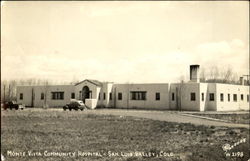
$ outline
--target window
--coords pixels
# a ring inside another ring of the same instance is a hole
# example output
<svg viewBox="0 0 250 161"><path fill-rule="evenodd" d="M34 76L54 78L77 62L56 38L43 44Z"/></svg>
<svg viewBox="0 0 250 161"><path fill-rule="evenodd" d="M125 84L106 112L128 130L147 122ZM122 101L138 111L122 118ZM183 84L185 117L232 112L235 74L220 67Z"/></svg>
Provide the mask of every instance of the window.
<svg viewBox="0 0 250 161"><path fill-rule="evenodd" d="M160 100L160 93L156 93L155 96L155 100Z"/></svg>
<svg viewBox="0 0 250 161"><path fill-rule="evenodd" d="M146 100L146 91L132 91L131 94L131 100Z"/></svg>
<svg viewBox="0 0 250 161"><path fill-rule="evenodd" d="M112 93L109 93L109 97L111 101L112 99Z"/></svg>
<svg viewBox="0 0 250 161"><path fill-rule="evenodd" d="M104 92L103 94L103 100L107 99L106 98L106 94Z"/></svg>
<svg viewBox="0 0 250 161"><path fill-rule="evenodd" d="M202 93L201 97L202 95L202 101L204 101L204 93Z"/></svg>
<svg viewBox="0 0 250 161"><path fill-rule="evenodd" d="M247 95L247 102L249 102L249 95Z"/></svg>
<svg viewBox="0 0 250 161"><path fill-rule="evenodd" d="M220 95L220 101L223 102L224 100L224 94L222 92Z"/></svg>
<svg viewBox="0 0 250 161"><path fill-rule="evenodd" d="M236 101L237 101L237 94L233 94L233 100Z"/></svg>
<svg viewBox="0 0 250 161"><path fill-rule="evenodd" d="M63 100L64 98L64 92L52 92L52 100Z"/></svg>
<svg viewBox="0 0 250 161"><path fill-rule="evenodd" d="M243 102L244 98L243 94L241 94L241 95L241 99Z"/></svg>
<svg viewBox="0 0 250 161"><path fill-rule="evenodd" d="M41 93L41 100L44 100L44 93Z"/></svg>
<svg viewBox="0 0 250 161"><path fill-rule="evenodd" d="M172 93L172 101L176 100L175 99L175 95L176 94Z"/></svg>
<svg viewBox="0 0 250 161"><path fill-rule="evenodd" d="M20 93L20 98L19 96L20 100L23 100L23 93Z"/></svg>
<svg viewBox="0 0 250 161"><path fill-rule="evenodd" d="M228 94L228 102L230 102L230 94Z"/></svg>
<svg viewBox="0 0 250 161"><path fill-rule="evenodd" d="M122 93L118 93L118 100L122 100Z"/></svg>
<svg viewBox="0 0 250 161"><path fill-rule="evenodd" d="M195 101L196 99L195 93L191 93L190 97L191 101Z"/></svg>
<svg viewBox="0 0 250 161"><path fill-rule="evenodd" d="M210 101L214 101L214 93L210 93L209 95L209 99Z"/></svg>
<svg viewBox="0 0 250 161"><path fill-rule="evenodd" d="M71 99L75 99L75 93L71 93Z"/></svg>

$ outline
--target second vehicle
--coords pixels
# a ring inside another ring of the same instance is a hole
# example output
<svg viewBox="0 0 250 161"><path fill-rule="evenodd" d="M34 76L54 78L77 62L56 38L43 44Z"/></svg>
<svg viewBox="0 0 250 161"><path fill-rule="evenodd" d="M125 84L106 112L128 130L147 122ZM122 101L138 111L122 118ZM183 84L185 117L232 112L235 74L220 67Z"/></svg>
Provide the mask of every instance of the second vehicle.
<svg viewBox="0 0 250 161"><path fill-rule="evenodd" d="M86 109L86 107L82 101L78 100L72 100L72 101L64 106L63 107L64 111L65 110L69 109L71 112L72 109L77 110L82 110Z"/></svg>

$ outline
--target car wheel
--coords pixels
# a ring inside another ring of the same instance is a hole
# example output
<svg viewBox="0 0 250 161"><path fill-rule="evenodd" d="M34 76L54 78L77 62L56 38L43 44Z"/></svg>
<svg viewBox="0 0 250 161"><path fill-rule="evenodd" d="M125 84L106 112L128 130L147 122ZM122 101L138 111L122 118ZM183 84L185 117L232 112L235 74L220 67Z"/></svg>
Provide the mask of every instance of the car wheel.
<svg viewBox="0 0 250 161"><path fill-rule="evenodd" d="M18 110L18 108L15 108L15 110Z"/></svg>
<svg viewBox="0 0 250 161"><path fill-rule="evenodd" d="M80 110L83 111L83 109Z"/></svg>
<svg viewBox="0 0 250 161"><path fill-rule="evenodd" d="M70 111L73 109L69 108Z"/></svg>

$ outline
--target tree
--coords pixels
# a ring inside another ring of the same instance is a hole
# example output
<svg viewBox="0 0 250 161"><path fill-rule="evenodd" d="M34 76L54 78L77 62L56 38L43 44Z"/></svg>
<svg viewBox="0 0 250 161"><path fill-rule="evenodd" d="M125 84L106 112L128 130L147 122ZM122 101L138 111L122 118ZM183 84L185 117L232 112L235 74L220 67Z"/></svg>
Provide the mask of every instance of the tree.
<svg viewBox="0 0 250 161"><path fill-rule="evenodd" d="M235 84L239 84L238 74L234 72L233 71L231 67L223 68L225 69L220 69L216 66L212 66L212 67L208 69L202 68L200 74L200 80L201 82L216 83L220 83Z"/></svg>

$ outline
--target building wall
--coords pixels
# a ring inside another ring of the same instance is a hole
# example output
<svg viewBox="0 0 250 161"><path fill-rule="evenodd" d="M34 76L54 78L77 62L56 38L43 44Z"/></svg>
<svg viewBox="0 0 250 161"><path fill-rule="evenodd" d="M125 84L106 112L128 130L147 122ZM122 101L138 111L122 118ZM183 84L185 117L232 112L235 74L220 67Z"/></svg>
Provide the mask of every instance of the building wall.
<svg viewBox="0 0 250 161"><path fill-rule="evenodd" d="M104 82L101 89L100 90L99 94L98 95L98 106L103 107L111 107L112 105L112 100L110 100L109 92L110 94L112 91L113 83L108 82ZM105 95L105 100L104 97L104 93ZM100 93L100 97L99 95Z"/></svg>
<svg viewBox="0 0 250 161"><path fill-rule="evenodd" d="M32 88L35 88L32 86L17 86L17 103L24 104L26 106L31 106L32 104ZM21 92L23 94L23 98L21 101L20 96Z"/></svg>
<svg viewBox="0 0 250 161"><path fill-rule="evenodd" d="M113 103L114 107L121 108L142 108L161 109L169 109L169 94L168 90L169 86L168 84L114 84L114 87L112 91L114 92L115 96L115 98ZM132 100L131 97L131 91L145 91L146 93L146 100ZM122 92L122 100L118 100L118 94ZM160 93L160 100L156 100L156 93Z"/></svg>
<svg viewBox="0 0 250 161"><path fill-rule="evenodd" d="M217 109L217 101L216 97L217 99L216 87L216 83L208 83L207 92L206 97L207 95L206 100L206 102L205 111L216 111ZM214 94L214 101L210 101L210 94Z"/></svg>
<svg viewBox="0 0 250 161"><path fill-rule="evenodd" d="M171 84L170 87L170 91L169 96L170 105L171 109L175 110L179 110L196 111L201 111L200 106L200 83L190 82L188 83L179 83ZM191 93L195 93L195 100L191 101ZM174 99L172 99L172 94L174 94Z"/></svg>
<svg viewBox="0 0 250 161"><path fill-rule="evenodd" d="M102 84L102 86L98 86L88 81L84 81L76 86L72 85L60 85L48 86L45 90L45 86L17 86L17 102L28 106L32 106L32 90L33 92L33 105L37 107L41 107L45 105L45 101L41 99L41 93L47 93L47 104L51 107L63 106L69 102L71 98L71 93L75 93L75 98L82 100L81 96L79 96L79 91L82 91L83 86L88 86L92 93L92 97L88 102L93 109L97 106L118 108L137 108L160 109L185 110L192 111L224 111L245 110L249 110L249 103L247 100L247 95L249 95L249 86L212 83L195 83L197 82L182 83L166 84L115 84L107 82ZM146 91L146 100L131 100L131 91ZM52 92L60 92L64 92L64 100L52 100ZM195 93L195 100L191 101L191 93ZM118 94L122 92L122 100L118 100ZM160 93L160 100L156 100L156 93ZM237 94L237 101L233 101L233 94ZM210 94L214 94L214 100L210 100ZM20 93L23 93L23 100L20 99ZM223 94L224 99L221 102L221 94ZM230 94L230 101L228 101L228 94ZM172 92L174 94L174 98L172 101ZM204 100L202 100L202 94L204 94ZM243 100L241 100L241 96L243 93ZM110 100L110 92L112 96ZM104 92L105 94L105 101L104 98ZM100 99L98 98L100 93Z"/></svg>
<svg viewBox="0 0 250 161"><path fill-rule="evenodd" d="M199 86L200 84L199 89L200 103L200 111L206 111L207 102L208 98L207 89L208 91L208 84L206 83L200 83ZM204 96L203 95L204 99L202 99L202 93Z"/></svg>
<svg viewBox="0 0 250 161"><path fill-rule="evenodd" d="M216 87L217 111L226 111L245 110L249 109L249 102L247 102L247 95L249 95L249 86L238 85L222 84L216 84ZM237 96L237 101L234 101L233 96L235 93ZM223 102L220 97L222 93L224 97ZM230 94L230 101L228 101L228 94ZM241 94L243 94L243 100L241 100Z"/></svg>
<svg viewBox="0 0 250 161"><path fill-rule="evenodd" d="M87 81L83 81L83 82L75 86L76 99L82 100L82 93L81 93L84 86L87 86L92 93L92 98L89 99L98 99L99 93L101 89L101 87L94 85L94 84Z"/></svg>
<svg viewBox="0 0 250 161"><path fill-rule="evenodd" d="M25 106L32 106L31 102L32 94L32 88L33 90L33 96L34 104L32 104L36 107L43 107L45 104L45 97L44 97L43 101L41 98L41 94L44 93L44 96L47 96L46 98L47 105L50 107L54 107L63 106L69 102L71 98L71 93L74 93L74 86L72 85L57 85L53 86L46 86L48 87L42 86L18 86L17 89L17 98L18 96L17 102L23 104L25 104ZM61 99L57 100L52 99L52 92L64 92L64 98L62 101ZM23 93L23 100L20 100L20 93Z"/></svg>

